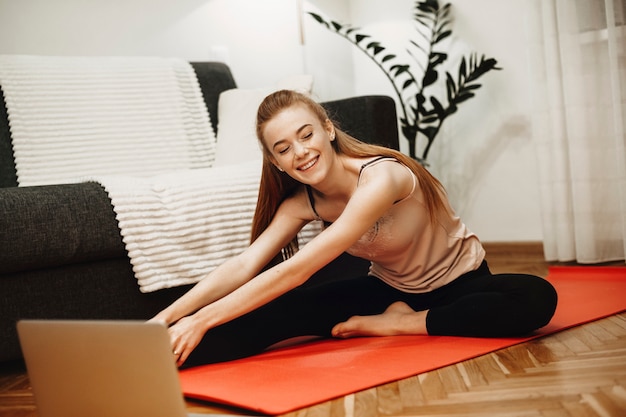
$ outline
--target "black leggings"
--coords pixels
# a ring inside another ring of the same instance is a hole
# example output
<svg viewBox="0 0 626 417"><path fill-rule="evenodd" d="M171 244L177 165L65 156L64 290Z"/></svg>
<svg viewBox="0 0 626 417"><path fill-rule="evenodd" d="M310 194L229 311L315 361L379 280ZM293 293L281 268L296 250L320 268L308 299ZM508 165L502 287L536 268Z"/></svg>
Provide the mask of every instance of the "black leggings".
<svg viewBox="0 0 626 417"><path fill-rule="evenodd" d="M208 331L202 341L187 360L185 366L219 362L240 358L259 353L275 343L294 337L313 335L331 338L331 328L355 315L368 315L381 314L392 302L403 301L416 311L429 310L426 321L428 333L432 335L441 335L479 337L505 337L522 336L548 324L556 309L557 295L550 283L536 276L521 274L491 274L486 261L476 270L465 274L445 286L428 293L413 294L400 291L371 276L326 283L318 286L297 288L252 312Z"/></svg>

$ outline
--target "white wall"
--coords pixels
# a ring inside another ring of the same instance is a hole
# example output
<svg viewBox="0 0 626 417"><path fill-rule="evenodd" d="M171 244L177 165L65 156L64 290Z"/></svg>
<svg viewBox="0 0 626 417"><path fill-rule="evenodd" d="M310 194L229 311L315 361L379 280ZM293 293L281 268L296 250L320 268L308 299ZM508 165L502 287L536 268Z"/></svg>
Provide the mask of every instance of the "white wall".
<svg viewBox="0 0 626 417"><path fill-rule="evenodd" d="M539 193L535 151L532 141L530 69L526 53L525 20L528 4L525 0L475 0L469 1L453 0L456 15L455 32L470 49L497 58L502 71L487 73L483 81L484 85L475 98L463 104L459 113L453 117L447 127L441 152L435 149L438 175L448 183L459 208L466 221L484 240L507 241L514 237L518 240L542 240ZM455 146L463 142L460 153Z"/></svg>
<svg viewBox="0 0 626 417"><path fill-rule="evenodd" d="M226 57L240 87L250 87L274 83L284 76L302 72L303 65L302 48L299 41L296 3L292 0L108 0L0 0L0 54L98 55L153 55L179 57L191 60L206 60Z"/></svg>
<svg viewBox="0 0 626 417"><path fill-rule="evenodd" d="M314 76L314 96L320 100L327 100L355 96L355 87L354 78L355 74L352 54L354 49L348 42L341 39L318 23L307 12L330 15L335 19L344 21L350 19L350 1L322 0L314 0L312 1L302 1L303 7L302 25L304 33L305 54L304 71Z"/></svg>
<svg viewBox="0 0 626 417"><path fill-rule="evenodd" d="M388 81L378 69L347 42L319 25L306 15L299 22L297 0L0 0L0 54L99 55L154 55L179 57L190 60L226 59L240 87L249 88L270 85L285 76L305 72L315 76L314 95L321 100L348 97L357 94L393 94ZM504 70L487 74L477 97L463 104L459 112L450 118L430 155L431 169L446 185L455 206L468 225L485 241L511 241L542 240L534 152L530 139L530 101L524 37L525 0L452 0L456 17L454 28L457 39L453 48L462 52L476 51L497 58ZM413 12L414 0L303 0L305 10L322 11L338 20L356 24L387 41L402 43ZM300 24L304 32L304 46L300 35Z"/></svg>

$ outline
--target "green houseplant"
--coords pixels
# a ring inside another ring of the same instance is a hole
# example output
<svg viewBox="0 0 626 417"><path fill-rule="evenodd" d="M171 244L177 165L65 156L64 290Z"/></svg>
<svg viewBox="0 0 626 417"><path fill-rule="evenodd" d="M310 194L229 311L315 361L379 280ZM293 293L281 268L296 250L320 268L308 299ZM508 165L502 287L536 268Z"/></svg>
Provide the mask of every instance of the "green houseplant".
<svg viewBox="0 0 626 417"><path fill-rule="evenodd" d="M467 57L463 56L460 60L456 77L448 71L444 71L442 65L448 58L448 54L442 49L443 41L452 35L451 5L447 3L441 6L438 0L423 0L415 2L413 18L415 22L416 39L410 40L406 50L413 63L399 62L399 57L359 28L333 21L312 12L307 13L319 23L347 40L368 56L384 73L390 82L401 105L399 118L402 132L409 145L409 155L425 165L431 147L443 123L448 117L456 112L461 103L473 97L481 85L476 81L483 75L492 70L499 70L496 60L472 53ZM439 98L430 92L439 80L445 83L445 97ZM417 154L418 140L422 136L426 141L420 156Z"/></svg>

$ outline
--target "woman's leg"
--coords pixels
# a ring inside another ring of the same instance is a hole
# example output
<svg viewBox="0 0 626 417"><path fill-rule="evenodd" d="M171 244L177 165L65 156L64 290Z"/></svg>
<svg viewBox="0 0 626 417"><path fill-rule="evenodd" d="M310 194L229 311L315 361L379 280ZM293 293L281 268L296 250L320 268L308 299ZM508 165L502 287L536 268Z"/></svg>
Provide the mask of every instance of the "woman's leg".
<svg viewBox="0 0 626 417"><path fill-rule="evenodd" d="M330 337L334 325L345 320L354 315L373 315L382 313L397 297L397 291L374 277L362 277L354 279L332 282L314 287L295 289L262 307L241 317L210 330L206 334L204 338L185 363L186 367L209 363L226 361L249 356L262 352L268 347L278 342L300 336L313 336Z"/></svg>
<svg viewBox="0 0 626 417"><path fill-rule="evenodd" d="M396 303L392 304L383 314L372 316L356 316L336 326L333 332L335 336L342 337L402 334L420 334L480 337L507 337L524 335L546 325L553 316L557 301L557 294L551 284L539 277L521 274L504 274L492 275L485 262L479 269L463 275L453 282L430 293L424 294L413 294L399 293Z"/></svg>
<svg viewBox="0 0 626 417"><path fill-rule="evenodd" d="M498 274L485 273L466 277L461 277L458 282L443 291L441 300L435 305L431 307L427 319L428 334L437 335L448 335L482 337L510 337L526 335L548 324L554 314L557 303L557 293L549 282L537 276L522 274Z"/></svg>
<svg viewBox="0 0 626 417"><path fill-rule="evenodd" d="M533 275L511 274L492 275L485 262L478 270L465 274L446 286L425 294L410 294L396 290L374 277L365 277L331 283L312 288L297 289L252 312L209 331L187 361L186 366L225 361L253 355L280 341L299 336L314 336L331 337L331 330L336 337L402 334L422 334L479 337L508 337L525 335L547 324L553 316L558 296L550 283Z"/></svg>

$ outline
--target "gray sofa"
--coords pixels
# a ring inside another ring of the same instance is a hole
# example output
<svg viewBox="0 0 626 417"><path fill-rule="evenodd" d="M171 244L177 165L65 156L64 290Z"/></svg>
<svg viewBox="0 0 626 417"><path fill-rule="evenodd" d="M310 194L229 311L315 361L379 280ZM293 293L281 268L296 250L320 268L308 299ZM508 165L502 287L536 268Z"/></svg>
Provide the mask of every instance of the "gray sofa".
<svg viewBox="0 0 626 417"><path fill-rule="evenodd" d="M185 286L148 293L140 292L122 240L114 212L107 194L98 183L63 184L47 186L18 187L6 107L3 100L0 109L0 362L22 359L15 327L16 321L23 318L58 319L147 319L187 290ZM342 128L362 140L398 149L398 134L394 101L390 98L382 96L363 96L324 103L333 118L340 122ZM222 63L202 62L193 64L215 130L217 130L217 110L219 93L237 87L229 68ZM309 280L309 284L328 279L340 279L365 272L367 262L345 254Z"/></svg>

